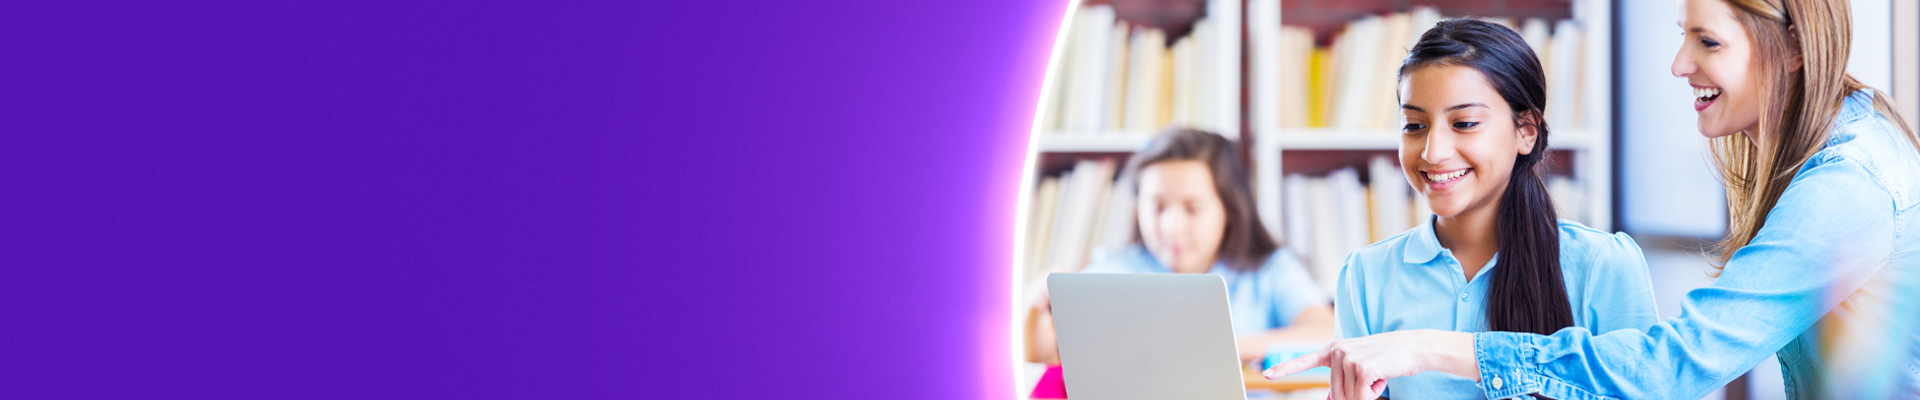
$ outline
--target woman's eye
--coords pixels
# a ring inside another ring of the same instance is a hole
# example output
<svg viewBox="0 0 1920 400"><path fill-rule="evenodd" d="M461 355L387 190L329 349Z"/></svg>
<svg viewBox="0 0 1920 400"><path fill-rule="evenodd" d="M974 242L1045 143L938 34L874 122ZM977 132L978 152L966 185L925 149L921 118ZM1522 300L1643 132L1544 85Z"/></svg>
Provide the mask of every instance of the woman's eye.
<svg viewBox="0 0 1920 400"><path fill-rule="evenodd" d="M1711 39L1703 38L1701 40L1701 44L1706 47L1711 49L1712 48L1716 48L1720 46L1720 43Z"/></svg>
<svg viewBox="0 0 1920 400"><path fill-rule="evenodd" d="M1403 126L1403 132L1415 132L1426 129L1426 125L1415 123L1409 123Z"/></svg>
<svg viewBox="0 0 1920 400"><path fill-rule="evenodd" d="M1477 122L1456 122L1452 124L1453 128L1458 129L1471 129L1478 126L1480 124Z"/></svg>

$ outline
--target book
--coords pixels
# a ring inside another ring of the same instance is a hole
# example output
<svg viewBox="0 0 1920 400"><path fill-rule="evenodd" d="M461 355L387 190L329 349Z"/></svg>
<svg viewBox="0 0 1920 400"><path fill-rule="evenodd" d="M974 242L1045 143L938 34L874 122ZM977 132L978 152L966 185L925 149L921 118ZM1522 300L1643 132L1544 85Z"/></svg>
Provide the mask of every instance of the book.
<svg viewBox="0 0 1920 400"><path fill-rule="evenodd" d="M1101 227L1096 229L1097 235L1094 240L1089 256L1089 260L1097 259L1101 255L1120 250L1132 242L1137 229L1136 220L1136 208L1137 200L1133 192L1135 177L1130 174L1122 173L1111 186L1102 213Z"/></svg>
<svg viewBox="0 0 1920 400"><path fill-rule="evenodd" d="M1376 156L1369 162L1368 169L1369 180L1368 187L1372 192L1370 212L1372 231L1370 242L1377 242L1410 229L1412 225L1412 214L1407 211L1411 206L1411 188L1400 165L1386 156Z"/></svg>
<svg viewBox="0 0 1920 400"><path fill-rule="evenodd" d="M1547 182L1549 195L1553 202L1558 218L1585 224L1589 224L1584 207L1584 194L1579 184L1573 179L1561 176L1549 176Z"/></svg>
<svg viewBox="0 0 1920 400"><path fill-rule="evenodd" d="M1366 129L1372 125L1367 119L1370 115L1366 107L1375 104L1373 87L1381 84L1375 71L1382 66L1377 49L1384 23L1379 16L1369 16L1349 23L1340 40L1341 46L1336 49L1342 69L1337 70L1338 97L1333 100L1335 104L1333 126L1340 129L1351 130Z"/></svg>
<svg viewBox="0 0 1920 400"><path fill-rule="evenodd" d="M1069 53L1072 59L1067 80L1064 120L1064 129L1072 131L1095 131L1101 129L1106 81L1105 74L1110 71L1109 59L1111 30L1116 22L1115 10L1109 5L1094 5L1082 8L1074 19Z"/></svg>
<svg viewBox="0 0 1920 400"><path fill-rule="evenodd" d="M1048 177L1040 181L1029 204L1028 221L1028 235L1026 239L1026 251L1023 255L1024 267L1024 281L1031 281L1040 277L1046 272L1045 261L1052 235L1051 229L1060 191L1060 178Z"/></svg>
<svg viewBox="0 0 1920 400"><path fill-rule="evenodd" d="M1054 272L1077 272L1088 261L1089 239L1096 224L1100 205L1104 203L1113 175L1113 163L1106 160L1080 160L1062 179L1062 192L1055 219L1047 262L1047 270Z"/></svg>
<svg viewBox="0 0 1920 400"><path fill-rule="evenodd" d="M1579 78L1582 67L1579 63L1584 50L1582 46L1582 29L1571 19L1557 22L1548 47L1553 51L1548 55L1543 55L1542 61L1546 64L1548 87L1546 113L1549 129L1559 127L1574 128L1585 122L1579 117L1581 105L1579 101L1582 90Z"/></svg>
<svg viewBox="0 0 1920 400"><path fill-rule="evenodd" d="M1156 29L1143 28L1135 30L1129 39L1128 64L1126 71L1126 86L1123 90L1124 104L1122 130L1143 132L1156 129L1165 123L1165 119L1161 117L1159 104L1164 90L1163 70L1166 63L1165 34Z"/></svg>
<svg viewBox="0 0 1920 400"><path fill-rule="evenodd" d="M1123 116L1128 63L1131 47L1129 42L1130 30L1128 24L1118 23L1110 26L1104 65L1106 69L1101 76L1106 80L1102 83L1100 112L1102 120L1098 127L1103 130L1112 130L1120 128L1124 120Z"/></svg>
<svg viewBox="0 0 1920 400"><path fill-rule="evenodd" d="M1299 58L1282 61L1282 54L1295 55L1289 52L1291 44L1283 33L1284 29L1279 22L1279 0L1247 0L1246 18L1248 70L1247 75L1250 94L1247 119L1251 128L1257 133L1277 133L1282 125L1282 93L1286 90L1280 79L1283 76L1298 76L1305 71L1292 71L1287 65L1297 63Z"/></svg>
<svg viewBox="0 0 1920 400"><path fill-rule="evenodd" d="M1326 178L1306 178L1305 185L1307 224L1312 247L1305 258L1310 273L1320 287L1328 293L1334 293L1338 280L1338 274L1346 256L1344 241L1344 237L1339 228L1343 225L1337 220L1345 214L1339 211L1338 200L1333 187Z"/></svg>

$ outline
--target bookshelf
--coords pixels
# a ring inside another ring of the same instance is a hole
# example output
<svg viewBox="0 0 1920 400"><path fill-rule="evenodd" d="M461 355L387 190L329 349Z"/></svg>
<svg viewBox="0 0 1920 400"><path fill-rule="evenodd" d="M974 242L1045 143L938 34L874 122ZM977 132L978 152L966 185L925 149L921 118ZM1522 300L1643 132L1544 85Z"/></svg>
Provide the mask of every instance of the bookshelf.
<svg viewBox="0 0 1920 400"><path fill-rule="evenodd" d="M1207 1L1193 9L1157 4L1103 0L1084 0L1073 5L1057 40L1031 146L1036 155L1027 175L1028 207L1019 281L1034 285L1046 272L1074 272L1094 257L1096 249L1114 247L1131 238L1131 224L1130 201L1112 198L1112 189L1125 187L1127 182L1117 174L1129 157L1165 126L1193 126L1241 141L1244 82L1242 1ZM1104 183L1085 183L1094 174Z"/></svg>
<svg viewBox="0 0 1920 400"><path fill-rule="evenodd" d="M1171 35L1124 17L1139 11L1115 10L1122 2L1087 0L1073 8L1049 73L1049 96L1043 102L1033 144L1038 161L1029 175L1029 190L1073 171L1085 160L1105 161L1113 174L1164 125L1185 125L1219 133L1249 148L1258 210L1270 233L1289 242L1309 241L1315 230L1289 229L1286 182L1289 176L1321 177L1347 168L1366 185L1377 175L1388 179L1399 175L1372 174L1372 160L1385 156L1391 163L1399 142L1391 102L1393 70L1406 47L1434 21L1466 15L1501 18L1534 45L1549 73L1550 174L1565 218L1603 230L1612 230L1611 9L1603 0L1350 0L1335 2L1300 0L1218 0L1206 2L1191 21L1172 23L1185 35ZM1072 252L1085 252L1064 265L1022 265L1028 280L1053 271L1071 271L1103 243L1074 240ZM1365 238L1320 251L1339 254L1416 224L1417 211L1404 223L1386 223L1370 229ZM1029 229L1028 251L1058 252L1042 242L1060 231L1092 228L1051 226L1052 231ZM1316 71L1309 63L1335 57L1349 64L1334 72ZM1122 221L1074 221L1115 229ZM1028 212L1031 219L1060 213ZM1109 190L1123 182L1108 181Z"/></svg>

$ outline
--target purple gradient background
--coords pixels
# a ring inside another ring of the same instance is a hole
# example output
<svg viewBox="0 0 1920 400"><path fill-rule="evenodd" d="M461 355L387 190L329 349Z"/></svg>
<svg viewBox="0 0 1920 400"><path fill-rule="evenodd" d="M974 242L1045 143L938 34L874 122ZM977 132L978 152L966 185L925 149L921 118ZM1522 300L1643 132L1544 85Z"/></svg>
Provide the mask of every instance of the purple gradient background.
<svg viewBox="0 0 1920 400"><path fill-rule="evenodd" d="M546 2L49 2L0 4L0 398L700 398L970 399L1011 397L1007 272L1020 170L1046 57L1066 1Z"/></svg>

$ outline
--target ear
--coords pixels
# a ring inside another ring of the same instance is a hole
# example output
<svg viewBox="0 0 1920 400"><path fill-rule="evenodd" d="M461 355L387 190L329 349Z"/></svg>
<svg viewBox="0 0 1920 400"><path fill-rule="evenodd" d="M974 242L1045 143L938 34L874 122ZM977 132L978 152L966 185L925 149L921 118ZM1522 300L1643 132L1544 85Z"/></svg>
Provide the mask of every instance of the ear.
<svg viewBox="0 0 1920 400"><path fill-rule="evenodd" d="M1538 114L1533 112L1529 112L1517 119L1516 133L1519 140L1516 141L1518 154L1523 155L1530 155L1534 149L1536 142L1539 138L1537 130L1539 118Z"/></svg>
<svg viewBox="0 0 1920 400"><path fill-rule="evenodd" d="M1787 28L1790 44L1789 48L1792 49L1792 54L1787 61L1786 67L1787 71L1791 72L1800 71L1804 64L1802 44L1795 25L1789 24Z"/></svg>

